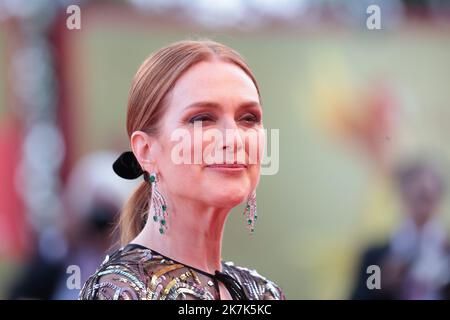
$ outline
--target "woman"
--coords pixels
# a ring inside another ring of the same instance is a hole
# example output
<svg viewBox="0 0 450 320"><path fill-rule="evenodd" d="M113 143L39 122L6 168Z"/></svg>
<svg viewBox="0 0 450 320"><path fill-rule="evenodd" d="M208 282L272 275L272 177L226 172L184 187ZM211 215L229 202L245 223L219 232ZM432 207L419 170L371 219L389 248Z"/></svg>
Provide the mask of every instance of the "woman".
<svg viewBox="0 0 450 320"><path fill-rule="evenodd" d="M235 300L258 299L285 299L284 294L279 287L256 272L221 260L222 236L226 219L232 208L246 201L245 223L252 232L257 215L255 190L259 181L261 150L260 146L263 129L259 89L252 72L239 54L226 46L212 41L182 41L160 49L145 60L136 74L130 91L127 114L127 125L132 151L123 153L112 167L122 178L133 179L143 175L144 180L129 200L121 214L120 224L122 248L106 258L95 274L86 282L80 294L80 299L231 299ZM256 132L258 139L250 139L249 132Z"/></svg>

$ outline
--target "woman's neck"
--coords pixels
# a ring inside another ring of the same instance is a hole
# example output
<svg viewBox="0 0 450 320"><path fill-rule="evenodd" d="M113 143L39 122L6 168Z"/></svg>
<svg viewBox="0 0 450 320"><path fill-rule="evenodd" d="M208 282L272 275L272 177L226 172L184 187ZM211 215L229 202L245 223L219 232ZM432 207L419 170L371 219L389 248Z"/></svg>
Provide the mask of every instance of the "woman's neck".
<svg viewBox="0 0 450 320"><path fill-rule="evenodd" d="M221 255L222 238L224 227L230 208L215 208L201 205L197 202L183 200L175 202L180 204L178 207L173 205L168 209L167 224L167 228L162 235L159 231L160 226L158 222L153 221L153 208L150 209L146 225L136 238L130 242L139 244L154 250L165 256L177 261L181 263L212 274L217 270L222 272Z"/></svg>

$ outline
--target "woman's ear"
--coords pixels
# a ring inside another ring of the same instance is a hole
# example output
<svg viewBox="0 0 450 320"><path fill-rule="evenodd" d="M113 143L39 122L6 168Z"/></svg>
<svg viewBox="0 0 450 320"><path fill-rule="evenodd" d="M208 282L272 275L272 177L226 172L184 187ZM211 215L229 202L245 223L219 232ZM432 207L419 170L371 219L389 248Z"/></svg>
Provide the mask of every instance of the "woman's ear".
<svg viewBox="0 0 450 320"><path fill-rule="evenodd" d="M151 172L154 170L154 155L152 151L154 147L154 139L148 134L142 131L136 131L132 133L130 141L132 150L137 160L143 169L144 171Z"/></svg>

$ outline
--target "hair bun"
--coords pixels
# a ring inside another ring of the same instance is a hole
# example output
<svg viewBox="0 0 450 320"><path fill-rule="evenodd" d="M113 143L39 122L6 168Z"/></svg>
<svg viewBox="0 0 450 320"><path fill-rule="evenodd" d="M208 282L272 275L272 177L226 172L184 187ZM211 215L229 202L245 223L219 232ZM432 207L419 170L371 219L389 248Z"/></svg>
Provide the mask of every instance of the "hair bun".
<svg viewBox="0 0 450 320"><path fill-rule="evenodd" d="M125 179L135 179L142 175L144 172L141 167L134 154L131 150L126 152L123 152L113 164L113 169L116 174L121 177Z"/></svg>

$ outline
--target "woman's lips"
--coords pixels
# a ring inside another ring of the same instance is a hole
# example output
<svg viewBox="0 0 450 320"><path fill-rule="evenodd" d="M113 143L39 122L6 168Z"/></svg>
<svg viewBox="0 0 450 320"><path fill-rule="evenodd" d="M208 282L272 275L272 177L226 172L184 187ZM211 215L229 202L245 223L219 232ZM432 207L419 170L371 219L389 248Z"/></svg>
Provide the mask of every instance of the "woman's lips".
<svg viewBox="0 0 450 320"><path fill-rule="evenodd" d="M244 164L212 164L214 165L210 165L206 166L206 168L223 171L226 172L237 172L245 170L248 167Z"/></svg>

